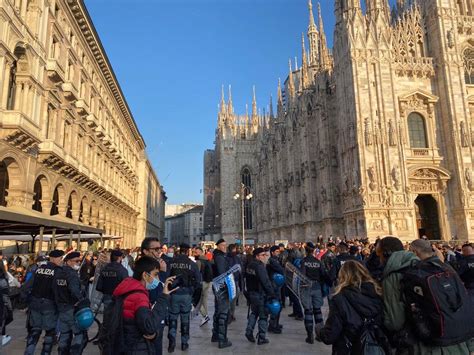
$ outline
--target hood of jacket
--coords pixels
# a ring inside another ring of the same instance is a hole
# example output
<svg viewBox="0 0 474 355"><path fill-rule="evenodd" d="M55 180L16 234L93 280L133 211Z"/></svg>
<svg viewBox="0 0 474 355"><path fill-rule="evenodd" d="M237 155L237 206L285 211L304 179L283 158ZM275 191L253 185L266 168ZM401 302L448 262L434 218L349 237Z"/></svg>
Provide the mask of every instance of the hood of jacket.
<svg viewBox="0 0 474 355"><path fill-rule="evenodd" d="M116 288L113 293L114 296L118 297L132 291L139 291L146 292L147 295L149 293L148 292L145 287L141 284L141 282L133 278L129 277L128 277L119 284Z"/></svg>
<svg viewBox="0 0 474 355"><path fill-rule="evenodd" d="M419 260L417 256L413 252L403 250L403 251L393 252L384 268L384 277L388 276L389 274L397 271L406 267L410 266L414 260Z"/></svg>
<svg viewBox="0 0 474 355"><path fill-rule="evenodd" d="M362 283L361 288L349 287L345 288L342 293L345 298L361 317L370 318L375 318L380 315L383 309L383 305L381 296L376 293L374 285L371 283Z"/></svg>

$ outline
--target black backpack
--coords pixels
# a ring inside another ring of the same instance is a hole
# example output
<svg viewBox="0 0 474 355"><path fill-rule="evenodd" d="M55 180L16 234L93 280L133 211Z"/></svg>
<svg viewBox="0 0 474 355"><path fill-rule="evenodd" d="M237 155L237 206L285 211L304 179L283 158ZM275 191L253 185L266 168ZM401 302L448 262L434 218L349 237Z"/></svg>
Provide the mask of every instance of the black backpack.
<svg viewBox="0 0 474 355"><path fill-rule="evenodd" d="M98 338L101 355L112 355L121 353L125 349L123 323L123 304L126 297L134 293L143 292L139 290L134 290L124 294L119 297L114 297L112 303L104 309L104 313L102 326L100 328Z"/></svg>
<svg viewBox="0 0 474 355"><path fill-rule="evenodd" d="M355 337L356 341L352 342L346 337L346 343L352 354L357 355L389 355L389 341L383 330L376 322L374 318L366 318L362 316L357 308L350 300L347 296L346 298L351 306L363 321L363 324L361 328L357 333Z"/></svg>
<svg viewBox="0 0 474 355"><path fill-rule="evenodd" d="M474 337L474 310L466 289L456 272L448 265L435 258L431 260L421 262L417 261L402 271L403 277L401 282L403 295L405 299L407 312L418 339L430 346L447 346L461 343Z"/></svg>

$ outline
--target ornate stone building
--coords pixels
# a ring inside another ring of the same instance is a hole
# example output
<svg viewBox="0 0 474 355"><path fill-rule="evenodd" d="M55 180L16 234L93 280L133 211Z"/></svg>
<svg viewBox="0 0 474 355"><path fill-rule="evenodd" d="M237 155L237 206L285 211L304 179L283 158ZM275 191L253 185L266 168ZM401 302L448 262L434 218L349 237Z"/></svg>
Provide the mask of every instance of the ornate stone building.
<svg viewBox="0 0 474 355"><path fill-rule="evenodd" d="M10 209L22 212L27 216L32 209L46 216L57 215L62 218L68 218L79 225L89 225L100 229L106 234L123 237L122 245L130 247L138 244L146 234L163 234L165 194L145 154L145 143L138 129L86 8L82 0L2 0L0 6L0 203L4 211Z"/></svg>
<svg viewBox="0 0 474 355"><path fill-rule="evenodd" d="M205 177L205 220L210 219L209 205L217 206L212 214L220 216L219 227L223 236L230 238L240 234L240 206L231 199L243 181L254 196L246 209L248 233L260 241L280 239L300 240L321 235L357 237L393 234L408 240L426 234L430 239L474 238L474 33L474 0L427 0L419 1L399 0L391 11L387 0L365 0L365 11L358 0L336 0L335 5L336 25L332 52L328 50L321 13L318 26L314 22L311 2L308 32L309 52L305 49L304 37L301 68L291 69L283 87L278 89L278 113L274 116L272 108L265 116L257 113L255 95L251 116L234 115L231 99L220 104L215 150L206 152Z"/></svg>

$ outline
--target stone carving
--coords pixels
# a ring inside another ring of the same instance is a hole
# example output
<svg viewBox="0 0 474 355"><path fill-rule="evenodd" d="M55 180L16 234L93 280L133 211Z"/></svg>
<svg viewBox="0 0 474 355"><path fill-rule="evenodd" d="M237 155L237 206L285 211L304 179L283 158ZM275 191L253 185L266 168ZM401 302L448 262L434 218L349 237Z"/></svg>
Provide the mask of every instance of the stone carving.
<svg viewBox="0 0 474 355"><path fill-rule="evenodd" d="M467 184L468 189L471 191L473 191L474 189L474 183L472 174L472 170L470 168L466 168L465 171L465 177Z"/></svg>
<svg viewBox="0 0 474 355"><path fill-rule="evenodd" d="M303 194L302 202L302 206L305 212L308 210L307 199L307 198L306 194Z"/></svg>
<svg viewBox="0 0 474 355"><path fill-rule="evenodd" d="M321 202L324 206L328 201L327 192L325 188L323 187L322 186L320 191L321 195Z"/></svg>
<svg viewBox="0 0 474 355"><path fill-rule="evenodd" d="M288 175L288 187L292 187L294 184L294 177L292 172L289 172Z"/></svg>
<svg viewBox="0 0 474 355"><path fill-rule="evenodd" d="M283 184L284 192L287 193L288 193L288 186L289 188L288 183L288 179L285 178L283 181L284 181Z"/></svg>
<svg viewBox="0 0 474 355"><path fill-rule="evenodd" d="M353 169L352 176L352 181L353 187L356 191L359 186L359 174L357 169Z"/></svg>
<svg viewBox="0 0 474 355"><path fill-rule="evenodd" d="M369 180L369 187L372 191L376 191L378 186L377 182L375 181L377 180L375 168L374 166L370 166L367 170L367 172Z"/></svg>
<svg viewBox="0 0 474 355"><path fill-rule="evenodd" d="M325 168L327 165L327 154L325 150L321 149L319 151L319 158L320 168Z"/></svg>
<svg viewBox="0 0 474 355"><path fill-rule="evenodd" d="M470 139L469 134L467 130L466 125L464 121L461 121L460 125L461 139L461 143L462 147L468 147L470 142Z"/></svg>
<svg viewBox="0 0 474 355"><path fill-rule="evenodd" d="M397 142L396 141L396 130L392 121L393 120L389 120L388 125L388 131L389 145L392 146L396 146Z"/></svg>
<svg viewBox="0 0 474 355"><path fill-rule="evenodd" d="M303 163L301 163L301 180L303 180L304 181L306 177L306 174L307 162Z"/></svg>
<svg viewBox="0 0 474 355"><path fill-rule="evenodd" d="M296 171L295 176L295 183L297 187L300 187L301 186L300 173L299 171Z"/></svg>
<svg viewBox="0 0 474 355"><path fill-rule="evenodd" d="M401 186L400 177L400 170L398 166L399 165L394 165L393 169L392 167L391 175L393 183L393 185L397 191L399 191Z"/></svg>
<svg viewBox="0 0 474 355"><path fill-rule="evenodd" d="M334 199L335 202L338 206L341 202L341 193L339 187L336 186L333 191Z"/></svg>
<svg viewBox="0 0 474 355"><path fill-rule="evenodd" d="M317 172L316 163L315 161L311 161L310 166L311 164L311 177L313 178L317 178Z"/></svg>
<svg viewBox="0 0 474 355"><path fill-rule="evenodd" d="M365 118L364 123L364 132L365 142L366 146L371 146L373 143L373 138L370 125L369 118Z"/></svg>
<svg viewBox="0 0 474 355"><path fill-rule="evenodd" d="M334 146L332 146L331 149L331 166L334 167L338 167L338 163L337 148Z"/></svg>

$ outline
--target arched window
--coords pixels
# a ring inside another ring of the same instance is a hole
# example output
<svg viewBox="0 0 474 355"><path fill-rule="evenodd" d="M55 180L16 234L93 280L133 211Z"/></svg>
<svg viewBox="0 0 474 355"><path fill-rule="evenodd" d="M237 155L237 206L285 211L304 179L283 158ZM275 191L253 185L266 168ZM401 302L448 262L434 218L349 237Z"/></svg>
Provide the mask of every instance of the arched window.
<svg viewBox="0 0 474 355"><path fill-rule="evenodd" d="M7 107L6 105L7 110L13 110L14 108L15 101L16 87L16 81L17 63L18 62L14 61L10 69L10 74L8 87L7 96Z"/></svg>
<svg viewBox="0 0 474 355"><path fill-rule="evenodd" d="M416 113L411 113L408 117L408 128L409 132L410 144L411 148L428 148L428 144L426 132L425 120L420 114Z"/></svg>
<svg viewBox="0 0 474 355"><path fill-rule="evenodd" d="M39 178L35 181L34 188L34 193L33 206L33 210L35 210L39 212L42 212L42 206L41 202L42 198L42 187L40 179Z"/></svg>
<svg viewBox="0 0 474 355"><path fill-rule="evenodd" d="M470 85L474 85L474 48L470 47L466 48L463 54L464 59L465 79L466 84Z"/></svg>
<svg viewBox="0 0 474 355"><path fill-rule="evenodd" d="M252 221L253 217L252 214L252 210L251 199L244 198L244 228L247 230L252 229ZM251 193L252 182L251 177L251 173L249 169L245 167L242 171L241 176L241 181L244 186L244 195L247 196Z"/></svg>
<svg viewBox="0 0 474 355"><path fill-rule="evenodd" d="M9 185L9 177L8 173L7 166L4 161L1 161L0 164L0 206L4 206L4 208L7 204L6 200L7 200L8 191Z"/></svg>

